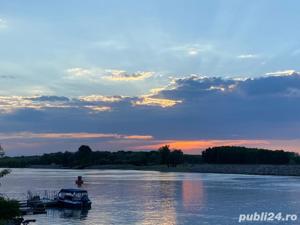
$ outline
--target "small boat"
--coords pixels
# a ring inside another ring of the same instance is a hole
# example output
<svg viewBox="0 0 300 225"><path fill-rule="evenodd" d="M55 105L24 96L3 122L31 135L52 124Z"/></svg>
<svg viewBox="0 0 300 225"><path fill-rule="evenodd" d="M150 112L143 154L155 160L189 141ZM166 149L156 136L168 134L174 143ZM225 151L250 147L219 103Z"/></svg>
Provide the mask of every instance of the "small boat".
<svg viewBox="0 0 300 225"><path fill-rule="evenodd" d="M91 206L91 202L88 196L88 192L86 190L78 189L61 189L59 193L58 194L57 200L60 207L67 208L90 208Z"/></svg>

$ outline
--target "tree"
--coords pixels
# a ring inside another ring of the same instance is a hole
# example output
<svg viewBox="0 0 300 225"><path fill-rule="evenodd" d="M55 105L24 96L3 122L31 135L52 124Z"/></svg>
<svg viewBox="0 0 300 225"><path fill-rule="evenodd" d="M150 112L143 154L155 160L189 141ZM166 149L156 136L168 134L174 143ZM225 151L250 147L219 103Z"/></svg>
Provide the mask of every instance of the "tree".
<svg viewBox="0 0 300 225"><path fill-rule="evenodd" d="M166 165L169 167L170 165L174 167L175 167L179 164L183 163L184 161L184 155L182 151L178 149L170 150L169 144L164 146L160 147L158 150L160 154L160 164Z"/></svg>
<svg viewBox="0 0 300 225"><path fill-rule="evenodd" d="M20 215L19 204L17 201L13 200L7 200L4 198L0 196L0 220L3 220L12 219ZM0 178L1 178L9 174L11 171L7 169L3 169L5 170L0 171Z"/></svg>
<svg viewBox="0 0 300 225"><path fill-rule="evenodd" d="M164 165L166 165L164 164L168 165L169 168L169 163L170 151L171 153L169 146L170 145L167 145L160 147L158 150L160 154L160 160L161 158L160 163Z"/></svg>
<svg viewBox="0 0 300 225"><path fill-rule="evenodd" d="M81 165L78 166L85 166L89 164L90 162L91 164L92 157L92 153L93 153L90 147L86 145L81 145L83 146L80 146L78 150L75 154L76 161Z"/></svg>
<svg viewBox="0 0 300 225"><path fill-rule="evenodd" d="M13 200L7 200L2 197L0 197L0 220L7 220L12 219L20 215L19 204L17 201Z"/></svg>
<svg viewBox="0 0 300 225"><path fill-rule="evenodd" d="M203 161L206 163L227 164L288 164L293 161L297 160L298 155L294 153L289 152L285 152L281 150L275 150L277 151L263 149L251 148L242 147L236 146L222 146L218 147L209 148L202 152Z"/></svg>
<svg viewBox="0 0 300 225"><path fill-rule="evenodd" d="M11 171L10 169L5 169L1 171L0 172L0 178L1 178L9 174ZM0 184L1 186L1 182Z"/></svg>
<svg viewBox="0 0 300 225"><path fill-rule="evenodd" d="M80 146L78 150L78 154L81 156L85 156L91 154L89 153L93 153L92 152L91 148L87 145L84 145Z"/></svg>
<svg viewBox="0 0 300 225"><path fill-rule="evenodd" d="M184 155L182 151L178 149L174 149L170 154L170 160L169 158L170 164L174 167L175 167L179 164L183 163L184 161Z"/></svg>
<svg viewBox="0 0 300 225"><path fill-rule="evenodd" d="M0 171L0 178L1 178L7 175L12 171L8 169L3 169L5 170Z"/></svg>

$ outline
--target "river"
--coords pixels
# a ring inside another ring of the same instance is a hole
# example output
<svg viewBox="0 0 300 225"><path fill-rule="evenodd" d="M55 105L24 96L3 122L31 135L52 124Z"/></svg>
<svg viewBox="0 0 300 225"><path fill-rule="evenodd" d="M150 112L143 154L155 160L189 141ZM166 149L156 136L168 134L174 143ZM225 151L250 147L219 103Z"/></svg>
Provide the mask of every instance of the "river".
<svg viewBox="0 0 300 225"><path fill-rule="evenodd" d="M11 174L1 180L0 192L17 199L25 199L27 190L35 192L47 191L56 191L62 188L76 187L75 182L76 176L82 175L85 182L83 188L87 190L92 201L92 209L88 211L72 210L48 210L46 214L42 215L26 216L37 220L36 225L108 225L113 224L117 225L128 224L146 225L205 224L213 225L256 224L299 224L300 216L300 178L296 177L265 176L186 173L169 173L145 171L105 170L65 170L43 169L13 169ZM246 222L239 223L240 214L250 214L255 212L260 213L264 212L271 213L294 214L298 216L297 221L292 221Z"/></svg>

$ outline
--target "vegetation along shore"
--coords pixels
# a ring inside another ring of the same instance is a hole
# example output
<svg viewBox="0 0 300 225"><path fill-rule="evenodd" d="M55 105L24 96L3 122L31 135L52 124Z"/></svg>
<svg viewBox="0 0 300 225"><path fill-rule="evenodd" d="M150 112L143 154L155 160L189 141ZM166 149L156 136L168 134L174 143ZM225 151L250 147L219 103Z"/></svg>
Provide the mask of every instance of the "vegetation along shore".
<svg viewBox="0 0 300 225"><path fill-rule="evenodd" d="M0 167L4 168L62 168L85 169L123 169L146 170L173 172L189 172L212 173L250 174L269 175L300 176L300 157L297 153L280 150L275 151L263 149L250 148L231 146L225 146L209 148L202 152L202 155L194 155L184 154L180 149L170 149L169 146L163 146L156 151L142 151L138 152L132 151L120 151L116 152L100 151L92 151L90 147L84 145L79 148L77 152L61 152L46 154L39 156L4 157L0 159Z"/></svg>

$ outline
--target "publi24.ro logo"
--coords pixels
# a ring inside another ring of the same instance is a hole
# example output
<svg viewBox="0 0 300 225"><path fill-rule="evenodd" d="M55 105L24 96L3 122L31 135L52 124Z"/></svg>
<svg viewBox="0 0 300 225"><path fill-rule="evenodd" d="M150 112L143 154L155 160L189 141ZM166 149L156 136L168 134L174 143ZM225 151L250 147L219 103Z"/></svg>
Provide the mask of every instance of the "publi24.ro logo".
<svg viewBox="0 0 300 225"><path fill-rule="evenodd" d="M297 214L284 214L280 212L276 213L272 212L260 212L262 213L254 212L256 213L248 214L241 214L240 213L238 222L242 223L243 222L255 222L262 221L266 222L279 221L283 221L281 222L288 221L296 221L298 217L297 218Z"/></svg>

